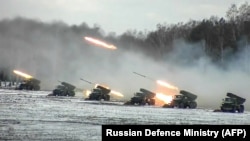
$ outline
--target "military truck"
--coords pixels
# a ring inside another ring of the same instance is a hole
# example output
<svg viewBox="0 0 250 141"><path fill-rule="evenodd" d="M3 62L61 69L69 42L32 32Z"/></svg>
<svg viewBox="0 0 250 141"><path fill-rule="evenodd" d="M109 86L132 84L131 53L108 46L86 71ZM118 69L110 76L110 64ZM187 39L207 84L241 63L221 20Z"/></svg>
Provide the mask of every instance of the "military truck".
<svg viewBox="0 0 250 141"><path fill-rule="evenodd" d="M61 82L61 85L58 85L52 92L52 93L47 96L71 96L71 97L75 96L75 91L74 91L76 87L73 85L66 82Z"/></svg>
<svg viewBox="0 0 250 141"><path fill-rule="evenodd" d="M140 88L140 92L137 92L133 95L135 96L131 98L129 102L128 100L126 103L123 104L128 105L155 105L155 98L156 94L155 93L150 91L143 88Z"/></svg>
<svg viewBox="0 0 250 141"><path fill-rule="evenodd" d="M243 105L246 100L247 99L238 96L232 93L227 93L227 97L224 99L223 100L223 101L220 108L222 112L229 112L236 113L234 112L243 113L244 111L244 105Z"/></svg>
<svg viewBox="0 0 250 141"><path fill-rule="evenodd" d="M98 100L110 101L110 95L109 95L111 91L111 89L105 87L100 85L97 85L92 91L89 95L88 98L84 99L87 100L95 100L100 101Z"/></svg>
<svg viewBox="0 0 250 141"><path fill-rule="evenodd" d="M175 95L172 101L168 104L164 104L163 107L164 108L175 108L173 107L180 108L188 108L193 109L197 107L197 102L195 100L197 99L197 95L196 95L184 90L180 90L179 94L180 92L180 94Z"/></svg>
<svg viewBox="0 0 250 141"><path fill-rule="evenodd" d="M23 82L21 82L21 84L15 89L18 90L36 90L34 91L40 90L40 83L41 81L37 79L33 78L28 79L23 80Z"/></svg>

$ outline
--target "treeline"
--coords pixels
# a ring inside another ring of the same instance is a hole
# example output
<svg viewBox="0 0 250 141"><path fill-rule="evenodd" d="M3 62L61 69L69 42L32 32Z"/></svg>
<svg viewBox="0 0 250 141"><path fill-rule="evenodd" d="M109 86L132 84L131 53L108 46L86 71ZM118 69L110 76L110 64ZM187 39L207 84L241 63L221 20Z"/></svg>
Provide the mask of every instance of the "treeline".
<svg viewBox="0 0 250 141"><path fill-rule="evenodd" d="M0 87L5 86L5 88L8 84L8 86L14 85L14 83L20 81L20 79L13 74L12 73L13 70L11 70L8 68L6 68L0 67ZM6 81L8 82L12 82L7 84L6 82ZM1 83L4 82L6 83Z"/></svg>
<svg viewBox="0 0 250 141"><path fill-rule="evenodd" d="M223 63L223 61L227 61L233 58L238 52L242 50L242 47L249 47L250 33L250 6L247 2L238 7L233 3L226 13L226 17L219 17L213 16L209 19L204 19L201 21L190 20L189 22L185 23L171 24L173 25L161 24L157 24L157 30L149 33L137 32L135 31L126 33L119 37L119 42L124 44L128 43L131 44L131 49L135 44L139 48L147 53L153 57L158 57L171 52L175 46L173 44L175 40L182 39L189 43L195 43L199 42L203 46L200 46L211 59L216 63Z"/></svg>
<svg viewBox="0 0 250 141"><path fill-rule="evenodd" d="M51 24L45 23L39 21L22 18L16 18L12 20L4 20L0 21L0 37L4 40L12 40L8 37L21 37L17 40L25 40L26 42L30 42L34 45L34 41L28 38L33 36L33 32L46 35L48 41L51 35L52 38L58 37L58 42L62 44L69 44L72 37L93 36L111 42L126 51L130 50L135 51L139 51L154 59L162 60L175 49L175 42L181 39L188 43L193 44L199 43L199 47L204 51L206 56L210 58L216 64L222 65L237 57L238 53L249 47L250 33L250 5L246 2L239 6L232 4L227 11L225 17L212 16L208 19L204 19L200 21L192 20L186 23L181 22L177 24L158 24L156 31L138 31L136 30L130 31L118 36L114 33L109 33L108 35L104 35L102 30L99 26L89 27L86 23L70 26L61 22L56 22ZM12 71L7 66L0 66L0 80L4 80L13 79ZM14 32L21 26L25 32L25 36L20 35L24 33ZM1 44L1 48L11 46L11 43ZM81 39L75 39L71 42L81 41ZM4 52L1 51L1 59L5 60L2 56ZM198 55L199 56L193 56L193 59L197 59L197 57L203 57Z"/></svg>

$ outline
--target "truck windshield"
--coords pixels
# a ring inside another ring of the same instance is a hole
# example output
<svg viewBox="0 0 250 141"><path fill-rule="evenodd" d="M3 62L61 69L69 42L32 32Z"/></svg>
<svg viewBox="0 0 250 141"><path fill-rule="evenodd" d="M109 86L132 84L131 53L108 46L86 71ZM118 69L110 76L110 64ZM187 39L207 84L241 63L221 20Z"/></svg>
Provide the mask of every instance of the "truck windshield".
<svg viewBox="0 0 250 141"><path fill-rule="evenodd" d="M231 98L226 98L225 97L224 102L229 103L233 102L233 99Z"/></svg>
<svg viewBox="0 0 250 141"><path fill-rule="evenodd" d="M93 92L100 92L101 90L97 88L98 89L93 89Z"/></svg>
<svg viewBox="0 0 250 141"><path fill-rule="evenodd" d="M175 98L182 98L182 95L176 95Z"/></svg>

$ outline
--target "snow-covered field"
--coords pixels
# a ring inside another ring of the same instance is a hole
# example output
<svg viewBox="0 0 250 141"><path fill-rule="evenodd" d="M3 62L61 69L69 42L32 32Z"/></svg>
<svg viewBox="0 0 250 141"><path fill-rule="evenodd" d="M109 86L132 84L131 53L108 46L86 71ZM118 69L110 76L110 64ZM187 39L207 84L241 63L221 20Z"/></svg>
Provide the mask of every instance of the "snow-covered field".
<svg viewBox="0 0 250 141"><path fill-rule="evenodd" d="M101 125L108 124L214 124L222 125L227 124L235 124L250 125L250 112L246 110L243 114L233 113L225 113L213 112L213 109L205 109L201 108L193 109L172 109L148 106L126 106L119 102L111 102L105 103L84 101L80 94L75 97L46 97L51 91L28 91L8 90L0 89L0 140L54 140L67 141L71 140L92 141L101 141Z"/></svg>

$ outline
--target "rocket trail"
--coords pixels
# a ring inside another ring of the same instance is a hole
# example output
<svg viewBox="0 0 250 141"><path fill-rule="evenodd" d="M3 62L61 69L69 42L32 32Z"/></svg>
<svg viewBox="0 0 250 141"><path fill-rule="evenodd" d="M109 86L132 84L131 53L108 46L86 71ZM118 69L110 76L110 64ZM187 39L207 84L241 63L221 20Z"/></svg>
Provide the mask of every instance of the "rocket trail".
<svg viewBox="0 0 250 141"><path fill-rule="evenodd" d="M82 78L79 79L83 81L84 81L90 84L95 84Z"/></svg>
<svg viewBox="0 0 250 141"><path fill-rule="evenodd" d="M135 74L148 79L153 81L157 81L156 80L152 78L142 74L136 72L132 72Z"/></svg>
<svg viewBox="0 0 250 141"><path fill-rule="evenodd" d="M160 85L171 89L175 89L175 90L179 91L178 87L172 85L167 82L161 80L157 80L142 74L135 72L133 72L133 73L145 78L146 78L154 82L155 82Z"/></svg>
<svg viewBox="0 0 250 141"><path fill-rule="evenodd" d="M93 44L97 46L109 49L114 49L112 50L117 49L117 47L111 44L109 44L105 42L94 38L88 37L84 37L84 39Z"/></svg>
<svg viewBox="0 0 250 141"><path fill-rule="evenodd" d="M27 79L34 78L32 76L17 70L13 70L14 73Z"/></svg>
<svg viewBox="0 0 250 141"><path fill-rule="evenodd" d="M140 74L136 72L133 72L133 73L143 77L147 77L144 75Z"/></svg>

